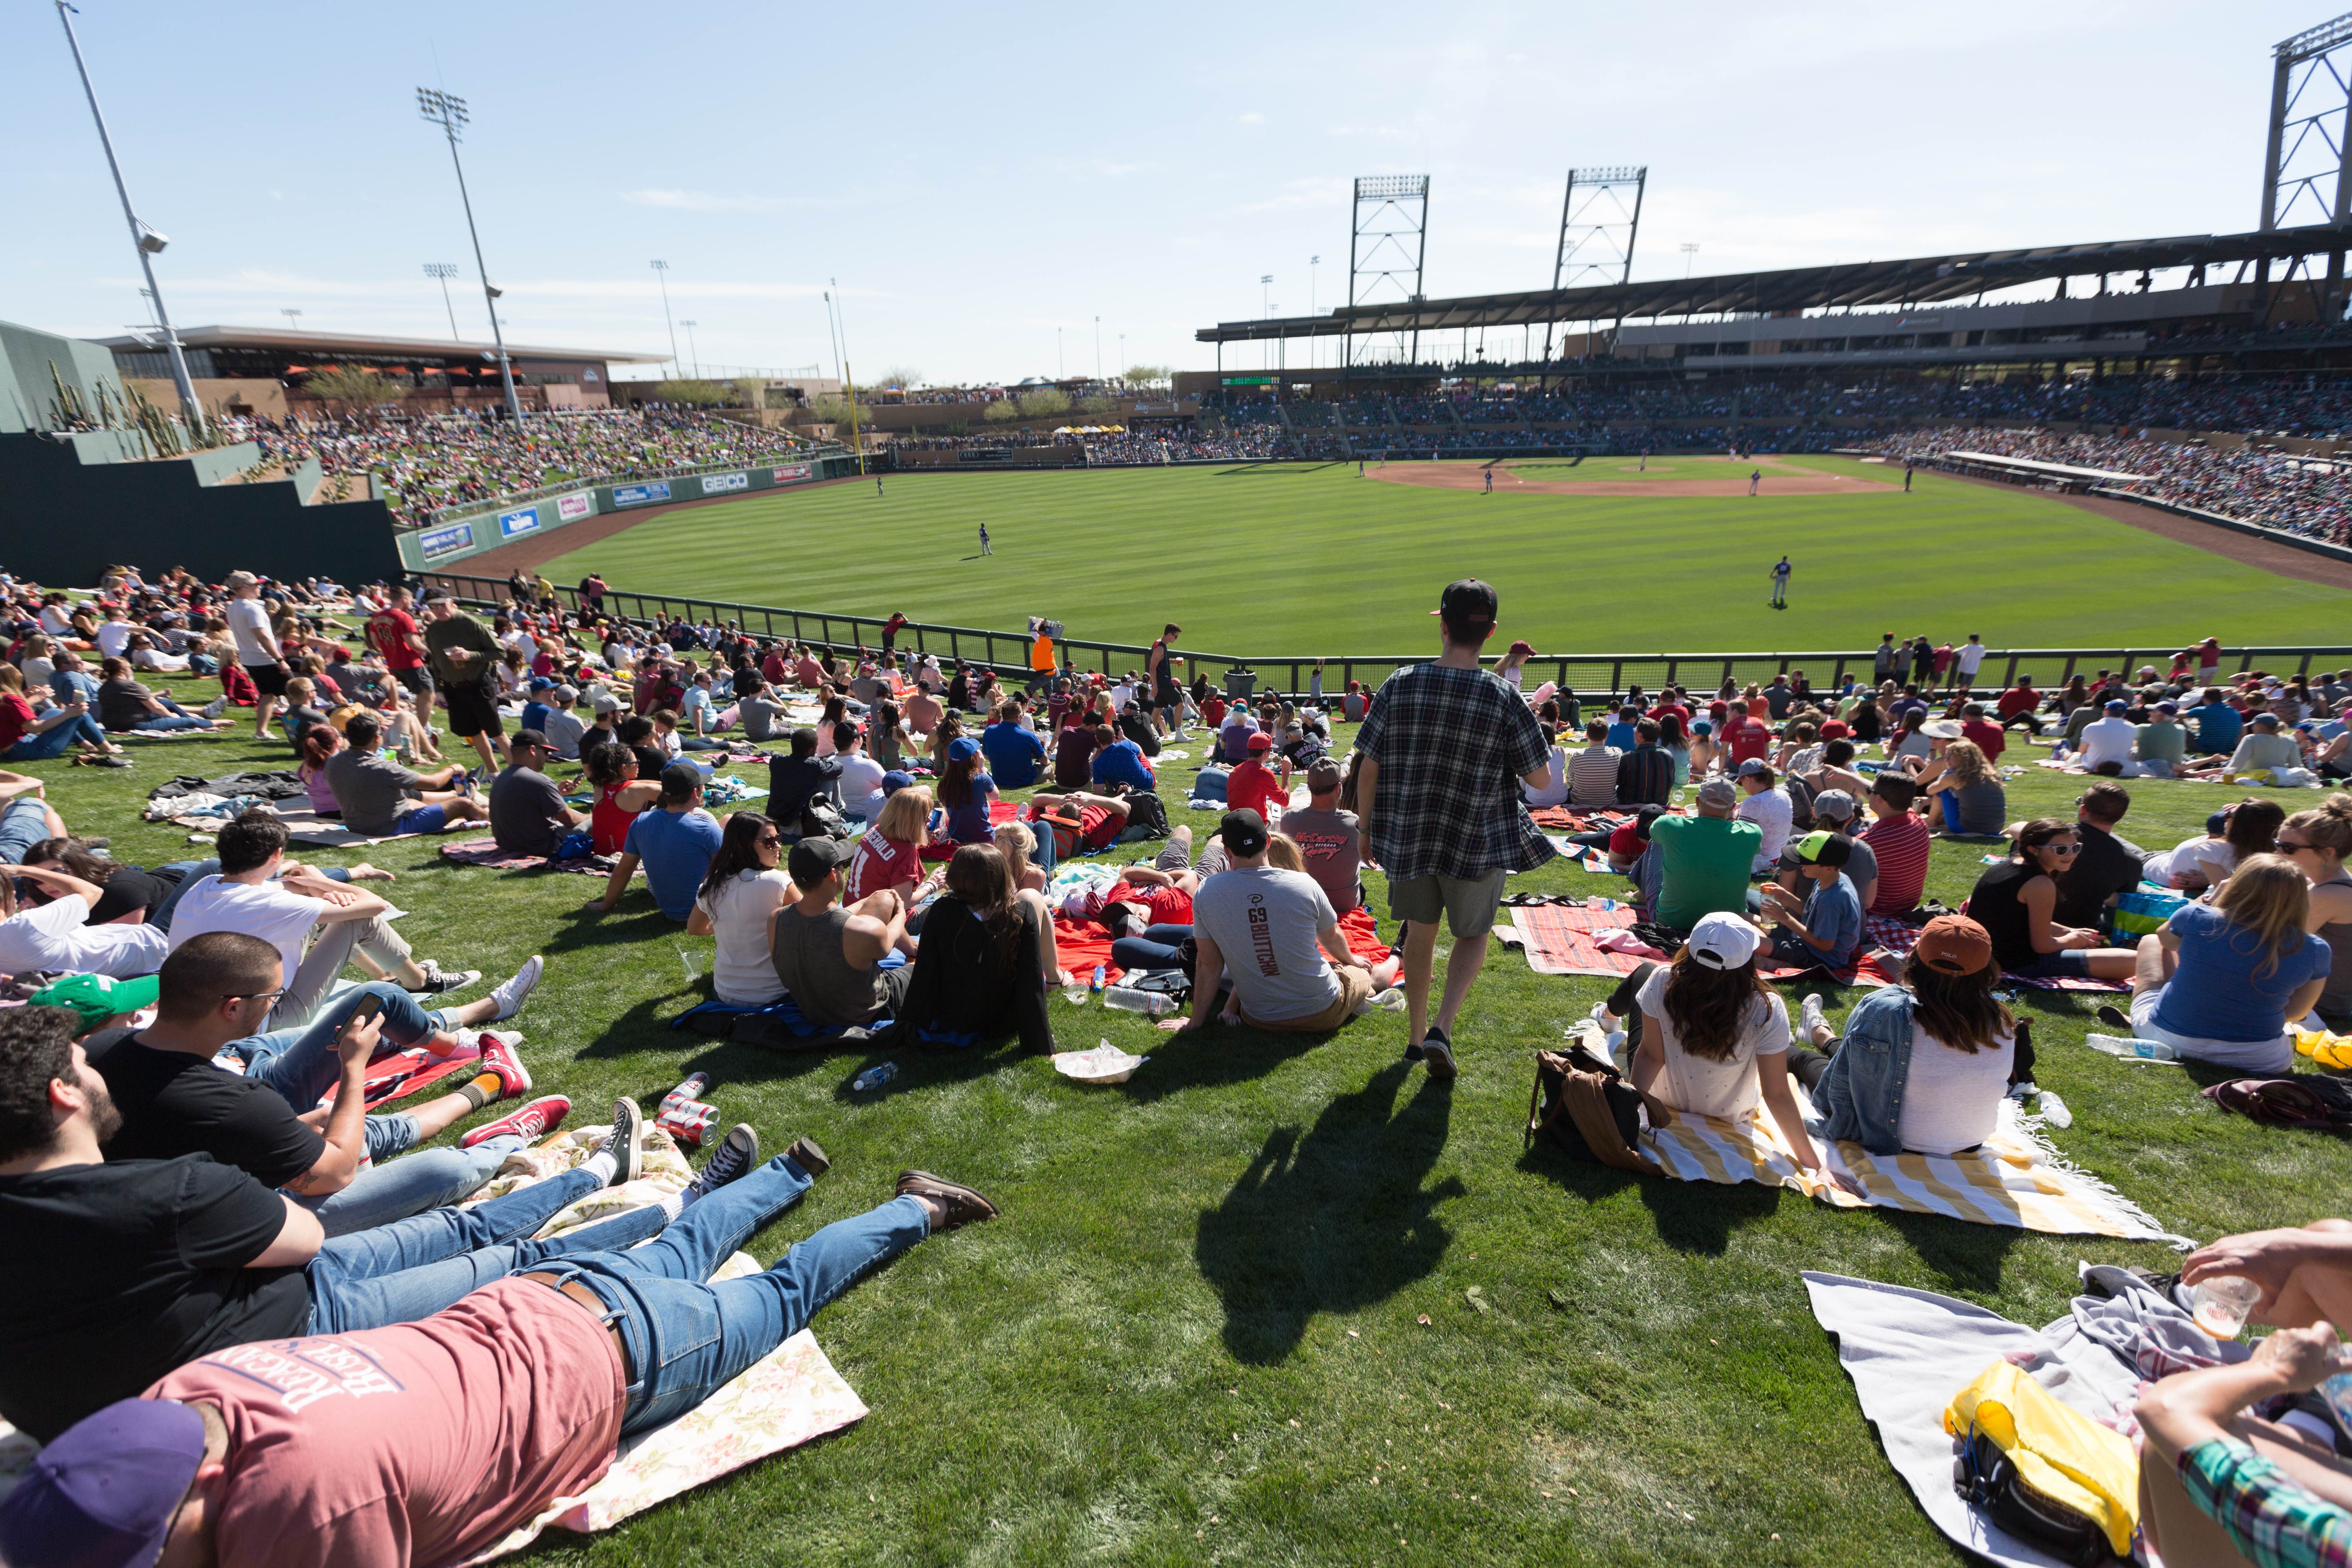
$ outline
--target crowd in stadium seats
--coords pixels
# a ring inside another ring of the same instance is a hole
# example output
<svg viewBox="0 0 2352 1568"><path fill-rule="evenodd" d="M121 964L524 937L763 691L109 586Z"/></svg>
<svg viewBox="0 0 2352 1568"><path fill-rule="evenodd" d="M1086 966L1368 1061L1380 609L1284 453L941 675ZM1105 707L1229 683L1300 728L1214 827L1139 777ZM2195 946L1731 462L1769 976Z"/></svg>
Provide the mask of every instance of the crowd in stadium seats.
<svg viewBox="0 0 2352 1568"><path fill-rule="evenodd" d="M257 441L267 456L294 462L315 456L327 475L373 475L382 482L383 498L403 521L418 521L434 510L458 502L484 500L578 479L645 478L683 467L776 460L806 449L806 438L689 412L610 411L529 416L520 425L467 414L384 419L371 416L278 421L260 416L232 416L226 421L234 438Z"/></svg>
<svg viewBox="0 0 2352 1568"><path fill-rule="evenodd" d="M2109 481L2111 488L2337 543L2352 542L2352 471L2347 465L2252 447L2224 448L2128 437L1976 428L1939 427L1889 439L1879 447L1888 457L1934 464L1954 451L1971 451L2143 476L2143 482Z"/></svg>
<svg viewBox="0 0 2352 1568"><path fill-rule="evenodd" d="M542 985L593 994L595 966L529 958L502 984L411 949L455 942L421 911L395 930L373 866L319 869L291 853L289 815L380 838L478 825L491 846L406 876L473 879L480 907L563 863L605 873L583 921L634 904L598 962L685 952L674 931L712 939L716 963L683 1019L751 1046L1049 1053L1066 941L1105 945L1129 1000L1183 997L1169 1050L1229 1051L1238 1030L1321 1039L1396 1012L1408 1060L1437 1085L1525 1058L1471 1001L1510 877L1574 849L1631 881L1643 952L1580 1037L1659 1104L1692 1117L1769 1121L1811 1180L1848 1144L1882 1156L1970 1157L2035 1062L2010 984L2129 983L2108 1021L2160 1054L2273 1076L2292 1067L2296 1026L2350 1010L2352 795L2296 811L2249 795L2179 848L2151 856L2120 836L2134 779L2305 784L2352 772L2352 676L2224 676L2218 642L2047 692L1994 669L1982 645L1883 647L1850 680L1614 692L1579 739L1576 695L1528 683L1529 644L1488 653L1503 606L1490 584L1457 580L1439 595L1436 656L1367 692L1230 693L1181 674L1175 624L1127 676L1080 676L1051 622L1032 624L1024 694L985 670L894 646L847 654L710 625L632 623L520 573L486 616L404 584L157 577L121 565L87 594L0 578L0 1416L44 1447L0 1503L0 1559L17 1568L160 1563L466 1563L606 1474L625 1439L661 1428L734 1383L880 1261L998 1210L975 1188L911 1169L880 1206L820 1228L762 1271L714 1288L716 1268L833 1168L814 1139L728 1128L690 1078L653 1119L630 1097L558 1139L572 1102L533 1085L569 1051L507 1028ZM2184 1279L2264 1272L2275 1345L2240 1367L2182 1352L2135 1410L2151 1449L2191 1474L2236 1463L2230 1439L2284 1440L2241 1405L2318 1383L2352 1279L2346 1229L2232 1237L2186 1258ZM281 702L296 768L159 784L147 815L211 833L210 854L139 868L46 799L43 763L130 764L110 738L180 713L135 679L139 670L213 675L268 740ZM2048 724L2054 760L2086 774L2075 817L2012 821L2000 759ZM1195 799L1220 812L1213 833L1171 823L1157 790L1171 742L1205 749ZM2219 1486L2150 1483L2175 1563ZM1963 916L1924 900L1937 837L1978 873ZM2126 942L2105 934L2123 896L2169 900L2160 930ZM765 764L766 795L723 818L719 760ZM1880 968L1839 1037L1818 994L1870 962ZM2330 1506L2265 1469L2250 1495L2307 1521ZM1397 948L1374 958L1362 867L1379 871ZM485 767L435 766L434 710ZM1530 810L1610 815L1576 837L1547 836ZM1580 1137L1609 1136L1600 1088ZM499 1105L451 1145L416 1147ZM697 1173L678 1143L714 1145Z"/></svg>

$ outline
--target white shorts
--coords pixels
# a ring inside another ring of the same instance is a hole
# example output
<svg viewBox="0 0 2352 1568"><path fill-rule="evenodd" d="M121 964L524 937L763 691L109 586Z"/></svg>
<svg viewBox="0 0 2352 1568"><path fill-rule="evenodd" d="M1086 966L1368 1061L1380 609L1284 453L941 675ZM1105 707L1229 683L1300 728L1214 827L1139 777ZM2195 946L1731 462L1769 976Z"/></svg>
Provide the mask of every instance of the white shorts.
<svg viewBox="0 0 2352 1568"><path fill-rule="evenodd" d="M2252 1042L2211 1040L2179 1035L2157 1026L2153 1020L2165 988L2158 987L2135 995L2128 1009L2135 1037L2169 1045L2179 1056L2243 1069L2252 1073L2285 1073L2292 1068L2294 1058L2292 1037L2284 1034L2273 1040Z"/></svg>

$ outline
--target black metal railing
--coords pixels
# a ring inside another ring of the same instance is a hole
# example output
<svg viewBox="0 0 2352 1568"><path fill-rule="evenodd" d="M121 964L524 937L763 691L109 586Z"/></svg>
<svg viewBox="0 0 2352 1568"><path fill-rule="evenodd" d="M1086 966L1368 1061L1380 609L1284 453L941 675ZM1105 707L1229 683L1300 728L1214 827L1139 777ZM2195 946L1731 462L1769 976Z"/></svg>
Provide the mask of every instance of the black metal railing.
<svg viewBox="0 0 2352 1568"><path fill-rule="evenodd" d="M1875 650L1790 652L1574 654L1538 657L1527 665L1529 689L1547 679L1583 700L1618 695L1636 684L1650 691L1669 684L1712 692L1727 681L1741 686L1801 671L1815 690L1833 689L1852 676L1874 679ZM610 589L602 597L602 613L647 627L707 620L766 638L786 638L837 654L880 647L884 617L751 605L689 596ZM1260 687L1287 696L1306 695L1318 668L1327 697L1338 697L1352 679L1370 689L1398 668L1430 661L1435 650L1399 655L1232 654L1179 647L1186 680L1203 671L1222 685L1230 671L1250 672ZM1986 689L2012 685L2021 672L2047 688L2100 669L2168 668L2178 647L1998 649L1987 652L1975 686ZM1012 676L1026 676L1032 639L1027 634L910 621L895 633L893 645ZM2240 672L2260 668L2283 677L2352 666L2352 645L2250 647L2230 650L2223 662ZM1141 645L1061 637L1055 641L1056 657L1084 673L1140 673L1150 648ZM426 571L425 584L447 587L469 605L494 609L512 597L508 579ZM568 609L582 608L576 588L557 588L557 598ZM1895 679L1908 679L1907 659Z"/></svg>

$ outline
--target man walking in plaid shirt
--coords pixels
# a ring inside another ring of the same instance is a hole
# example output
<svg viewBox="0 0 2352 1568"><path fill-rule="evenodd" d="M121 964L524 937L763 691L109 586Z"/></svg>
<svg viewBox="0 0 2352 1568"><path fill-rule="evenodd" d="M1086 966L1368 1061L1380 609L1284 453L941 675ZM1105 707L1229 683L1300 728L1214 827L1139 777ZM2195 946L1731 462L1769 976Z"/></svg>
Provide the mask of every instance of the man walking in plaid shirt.
<svg viewBox="0 0 2352 1568"><path fill-rule="evenodd" d="M1499 602L1493 587L1474 578L1449 584L1434 614L1441 619L1443 651L1436 662L1399 670L1377 692L1356 742L1362 762L1358 786L1364 860L1385 870L1391 915L1410 924L1404 943L1404 977L1409 1013L1407 1058L1423 1060L1434 1079L1452 1079L1457 1072L1449 1032L1483 962L1507 873L1538 867L1556 852L1529 820L1518 785L1548 785L1549 752L1546 737L1517 689L1481 667L1480 651L1494 631ZM1433 1021L1428 1008L1440 914L1454 932L1445 992Z"/></svg>

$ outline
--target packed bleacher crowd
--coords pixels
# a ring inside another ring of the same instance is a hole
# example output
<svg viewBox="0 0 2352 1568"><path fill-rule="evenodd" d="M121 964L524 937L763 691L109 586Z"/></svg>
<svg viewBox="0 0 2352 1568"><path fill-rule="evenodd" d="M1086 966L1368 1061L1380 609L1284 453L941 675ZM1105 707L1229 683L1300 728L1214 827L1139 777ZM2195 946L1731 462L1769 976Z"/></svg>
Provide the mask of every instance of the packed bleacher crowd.
<svg viewBox="0 0 2352 1568"><path fill-rule="evenodd" d="M2352 470L2345 463L2252 447L2226 448L2123 436L2063 435L2037 431L1943 427L1895 437L1879 445L1885 456L1911 462L1965 464L1948 453L1973 452L2105 470L2136 478L2103 481L2103 486L2336 543L2352 539Z"/></svg>
<svg viewBox="0 0 2352 1568"><path fill-rule="evenodd" d="M534 415L519 423L460 413L412 418L365 416L273 420L262 415L227 417L232 438L258 442L267 457L289 464L316 457L327 476L372 476L382 484L382 497L403 521L421 521L436 508L513 495L551 485L591 479L647 478L689 467L780 460L807 449L806 438L688 411L629 411Z"/></svg>
<svg viewBox="0 0 2352 1568"><path fill-rule="evenodd" d="M517 1019L540 987L592 983L536 958L470 1002L483 978L369 888L381 873L302 864L291 825L338 822L367 841L478 824L501 866L584 864L604 874L601 911L635 900L716 944L704 1031L758 1044L1053 1049L1050 991L1077 983L1061 943L1102 942L1129 995L1190 1002L1160 1025L1201 1049L1219 1025L1324 1037L1382 1008L1402 1014L1408 1058L1446 1081L1507 879L1570 851L1626 878L1650 952L1592 1016L1612 1070L1675 1111L1772 1121L1809 1173L1832 1144L1944 1157L1984 1144L2033 1049L2000 991L2011 982L2128 981L2112 1024L2173 1055L2274 1075L2293 1062L2294 1027L2352 1008L2352 796L2239 799L2197 837L2150 854L2121 837L2133 780L2194 777L2280 786L2346 778L2352 670L2317 679L2224 674L2218 643L2046 690L1991 668L1981 641L1883 640L1864 676L1816 689L1801 669L1746 689L1625 690L1594 705L1530 679L1528 644L1490 654L1500 595L1470 579L1439 595L1437 656L1380 686L1256 696L1183 679L1172 623L1132 671L1083 677L1043 621L1018 677L897 647L841 650L749 636L731 623L625 620L590 577L570 608L544 578L517 574L503 603L466 608L444 592L116 569L89 595L0 579L0 1238L25 1266L0 1274L0 1415L47 1447L0 1507L0 1558L13 1566L466 1562L606 1473L623 1439L663 1426L729 1384L880 1260L996 1210L972 1187L910 1170L881 1206L820 1229L758 1274L711 1285L713 1269L831 1169L806 1136L763 1162L758 1130L734 1125L697 1173L633 1099L558 1139L572 1103L535 1089ZM2352 1297L2352 1229L2326 1225L2217 1242L2188 1259L2186 1280L2242 1275L2274 1336L2245 1363L2168 1366L2137 1400L2147 1529L2170 1562L2321 1564L2352 1534L2352 1468L2244 1407L2318 1384ZM142 868L59 814L30 767L68 755L123 766L121 736L244 721L288 748L292 771L159 787L151 813L215 812L210 854ZM2087 775L2076 817L2011 820L2002 759L2047 731L2053 760ZM1809 993L1792 1023L1775 980L1853 974L1866 955L1892 971L1836 1032ZM1213 752L1193 784L1215 832L1171 823L1154 761L1179 741ZM1995 847L1961 915L1925 897L1937 838ZM187 715L137 679L142 671L218 679L210 711ZM765 765L766 796L719 817L726 759ZM1383 873L1394 951L1374 958L1363 867ZM2155 898L2161 922L2122 941L2124 900ZM438 1092L370 1105L394 1070ZM1874 921L1911 931L1907 961L1875 947ZM494 1109L449 1148L415 1145ZM1602 826L1547 835L1557 813Z"/></svg>

